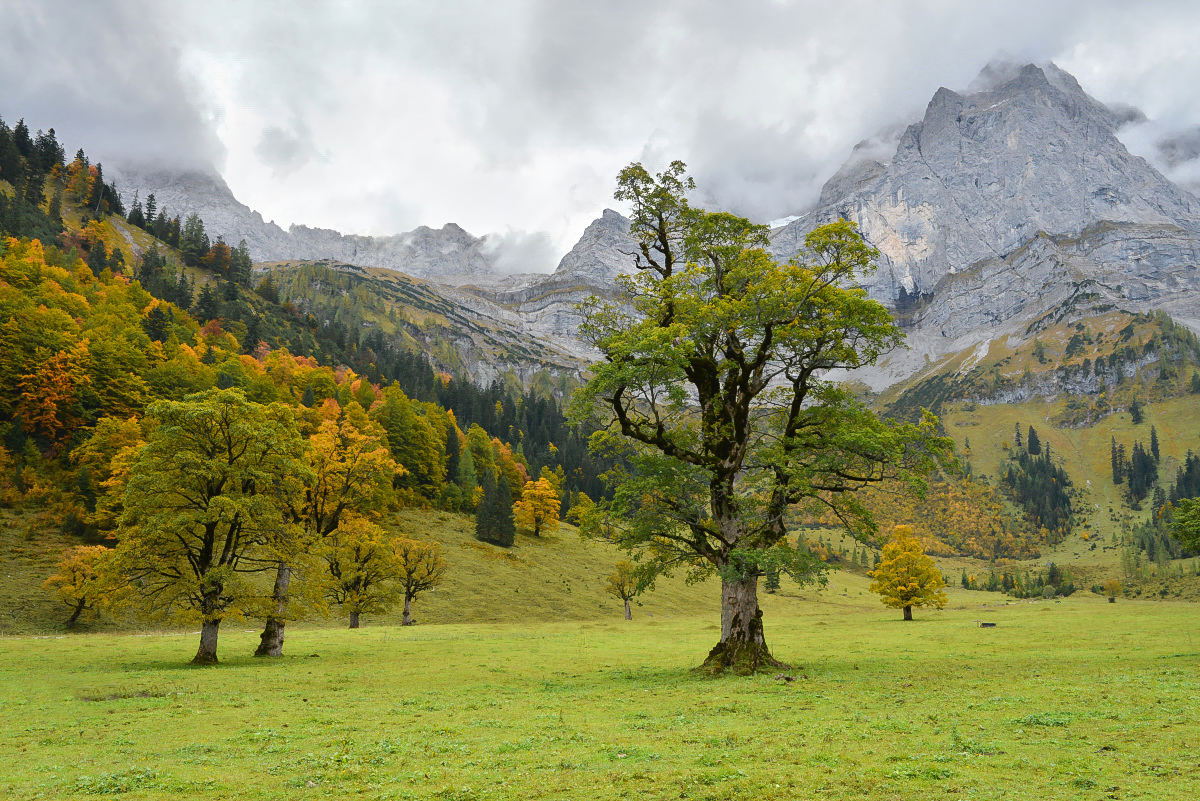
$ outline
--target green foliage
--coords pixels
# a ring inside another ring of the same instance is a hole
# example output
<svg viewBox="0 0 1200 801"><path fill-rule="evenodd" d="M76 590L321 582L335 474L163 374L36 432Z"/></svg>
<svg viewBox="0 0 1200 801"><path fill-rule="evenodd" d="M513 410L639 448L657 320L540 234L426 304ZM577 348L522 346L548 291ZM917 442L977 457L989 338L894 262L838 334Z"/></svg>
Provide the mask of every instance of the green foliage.
<svg viewBox="0 0 1200 801"><path fill-rule="evenodd" d="M151 614L209 624L257 610L261 595L244 576L274 566L270 544L281 536L288 480L305 472L300 460L301 444L290 410L276 404L266 407L247 401L241 392L212 390L178 402L158 401L146 410L156 424L147 442L134 459L125 492L115 565L136 589L140 605Z"/></svg>
<svg viewBox="0 0 1200 801"><path fill-rule="evenodd" d="M809 234L803 254L781 265L766 253L767 229L727 213L710 213L691 207L685 193L693 186L679 161L654 178L637 163L620 172L617 197L632 205L631 233L639 246L634 275L620 277L624 305L594 300L582 307L587 320L581 331L605 355L587 386L575 395L574 416L582 422L597 414L609 426L593 435L593 450L628 460L608 474L615 496L602 507L612 518L613 536L653 570L721 571L724 580L754 581L760 573L757 557L785 539L784 511L795 503L811 510L829 508L856 531L869 531L873 523L853 491L892 476L915 484L952 446L935 435L932 415L919 425L883 423L848 393L816 378L822 370L870 364L904 338L887 311L859 290L841 288L870 267L878 253L865 244L850 222L833 223ZM816 576L816 559L804 560L806 577Z"/></svg>

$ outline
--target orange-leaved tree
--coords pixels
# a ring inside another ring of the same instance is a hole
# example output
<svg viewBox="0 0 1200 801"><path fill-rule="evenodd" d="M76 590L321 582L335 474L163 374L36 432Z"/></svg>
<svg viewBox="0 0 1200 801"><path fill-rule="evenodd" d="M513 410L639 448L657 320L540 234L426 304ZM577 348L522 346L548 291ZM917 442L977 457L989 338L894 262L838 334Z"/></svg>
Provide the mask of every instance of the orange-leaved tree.
<svg viewBox="0 0 1200 801"><path fill-rule="evenodd" d="M58 565L58 571L43 582L46 588L55 592L63 603L71 609L71 613L64 625L71 629L86 611L95 617L102 606L118 603L128 591L128 585L118 580L107 568L113 554L111 549L98 545L94 546L76 546L64 553Z"/></svg>
<svg viewBox="0 0 1200 801"><path fill-rule="evenodd" d="M920 541L915 537L911 526L898 525L883 548L881 562L869 575L873 578L870 590L880 595L885 606L904 609L904 620L912 620L912 606L933 606L940 609L948 602L943 578L932 559L924 553Z"/></svg>

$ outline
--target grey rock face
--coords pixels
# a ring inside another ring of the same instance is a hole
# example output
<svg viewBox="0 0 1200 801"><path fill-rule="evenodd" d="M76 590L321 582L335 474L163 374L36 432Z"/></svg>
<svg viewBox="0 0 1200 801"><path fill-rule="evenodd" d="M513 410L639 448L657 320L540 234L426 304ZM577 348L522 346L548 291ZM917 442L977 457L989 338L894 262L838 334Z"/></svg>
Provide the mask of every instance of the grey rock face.
<svg viewBox="0 0 1200 801"><path fill-rule="evenodd" d="M909 350L889 356L880 365L854 376L878 390L922 368L928 359L974 347L1017 329L1053 308L1080 316L1092 309L1165 310L1194 326L1200 290L1200 200L1163 177L1146 161L1130 154L1116 136L1118 127L1139 117L1129 109L1109 109L1086 94L1074 78L1056 67L1027 66L983 73L974 93L962 94L940 88L921 121L906 128L889 160L857 152L826 185L815 210L773 234L772 251L781 258L795 254L812 228L842 218L855 221L866 239L881 252L878 271L860 280L872 297L897 310L909 331Z"/></svg>
<svg viewBox="0 0 1200 801"><path fill-rule="evenodd" d="M838 173L826 186L818 209L774 234L772 249L780 257L794 254L811 228L843 217L856 221L866 239L881 251L880 270L863 281L873 298L894 302L902 288L909 294L931 292L946 277L986 259L1003 259L1039 233L1075 234L1101 221L1150 225L1172 225L1190 233L1200 232L1200 200L1172 184L1142 159L1131 155L1114 134L1127 116L1110 110L1087 95L1070 75L1054 67L1026 65L1009 80L987 91L964 95L940 88L927 108L922 121L907 128L889 164L868 162Z"/></svg>
<svg viewBox="0 0 1200 801"><path fill-rule="evenodd" d="M591 223L573 248L561 259L553 276L561 278L568 276L576 280L593 283L610 282L619 274L632 272L636 245L629 233L630 221L616 211L605 209L601 217Z"/></svg>

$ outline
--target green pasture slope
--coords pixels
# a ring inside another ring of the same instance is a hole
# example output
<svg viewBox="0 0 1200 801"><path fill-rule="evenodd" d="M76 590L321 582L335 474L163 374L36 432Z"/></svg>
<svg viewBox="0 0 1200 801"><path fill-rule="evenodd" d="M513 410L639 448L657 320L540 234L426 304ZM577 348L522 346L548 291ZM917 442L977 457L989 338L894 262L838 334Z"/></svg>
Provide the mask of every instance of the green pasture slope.
<svg viewBox="0 0 1200 801"><path fill-rule="evenodd" d="M246 625L222 634L222 666L189 668L196 635L94 635L0 638L0 795L6 798L251 799L299 798L428 799L810 799L1187 799L1200 796L1200 643L1195 606L1176 602L1106 601L1087 592L1062 601L1004 602L999 596L954 590L946 612L919 612L908 625L866 593L863 578L839 572L830 589L765 598L767 634L777 656L792 664L792 683L767 675L710 679L691 671L716 639L716 604L709 613L589 621L296 630L288 638L289 657L271 662L249 658L257 635Z"/></svg>

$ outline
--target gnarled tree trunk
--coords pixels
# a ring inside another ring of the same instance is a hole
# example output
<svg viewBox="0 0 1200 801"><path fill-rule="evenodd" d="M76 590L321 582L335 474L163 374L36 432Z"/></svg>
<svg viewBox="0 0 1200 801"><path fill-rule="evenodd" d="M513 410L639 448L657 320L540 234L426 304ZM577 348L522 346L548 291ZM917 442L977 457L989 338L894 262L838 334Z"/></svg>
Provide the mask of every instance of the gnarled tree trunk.
<svg viewBox="0 0 1200 801"><path fill-rule="evenodd" d="M202 626L200 646L191 664L202 665L217 664L217 646L219 627L222 619L205 619Z"/></svg>
<svg viewBox="0 0 1200 801"><path fill-rule="evenodd" d="M411 612L411 604L412 596L406 594L404 602L402 625L407 626L412 625Z"/></svg>
<svg viewBox="0 0 1200 801"><path fill-rule="evenodd" d="M772 657L765 642L762 623L762 612L757 603L757 575L739 580L722 582L722 633L720 642L711 650L702 667L704 671L715 674L730 671L739 674L748 674L771 668L786 668L787 666Z"/></svg>
<svg viewBox="0 0 1200 801"><path fill-rule="evenodd" d="M79 599L71 615L65 624L66 628L70 629L74 627L81 614L85 608L86 604L86 599Z"/></svg>
<svg viewBox="0 0 1200 801"><path fill-rule="evenodd" d="M291 575L291 567L285 562L279 562L272 596L276 604L275 613L266 619L264 630L260 636L260 644L254 653L255 657L281 657L285 634L286 613Z"/></svg>
<svg viewBox="0 0 1200 801"><path fill-rule="evenodd" d="M631 620L631 611L630 600L627 598L624 599L624 604L625 620Z"/></svg>
<svg viewBox="0 0 1200 801"><path fill-rule="evenodd" d="M356 629L360 627L359 616L359 611L351 611L349 618L349 628Z"/></svg>
<svg viewBox="0 0 1200 801"><path fill-rule="evenodd" d="M903 618L905 621L909 621L913 620L912 609L912 605L906 605L903 609Z"/></svg>

